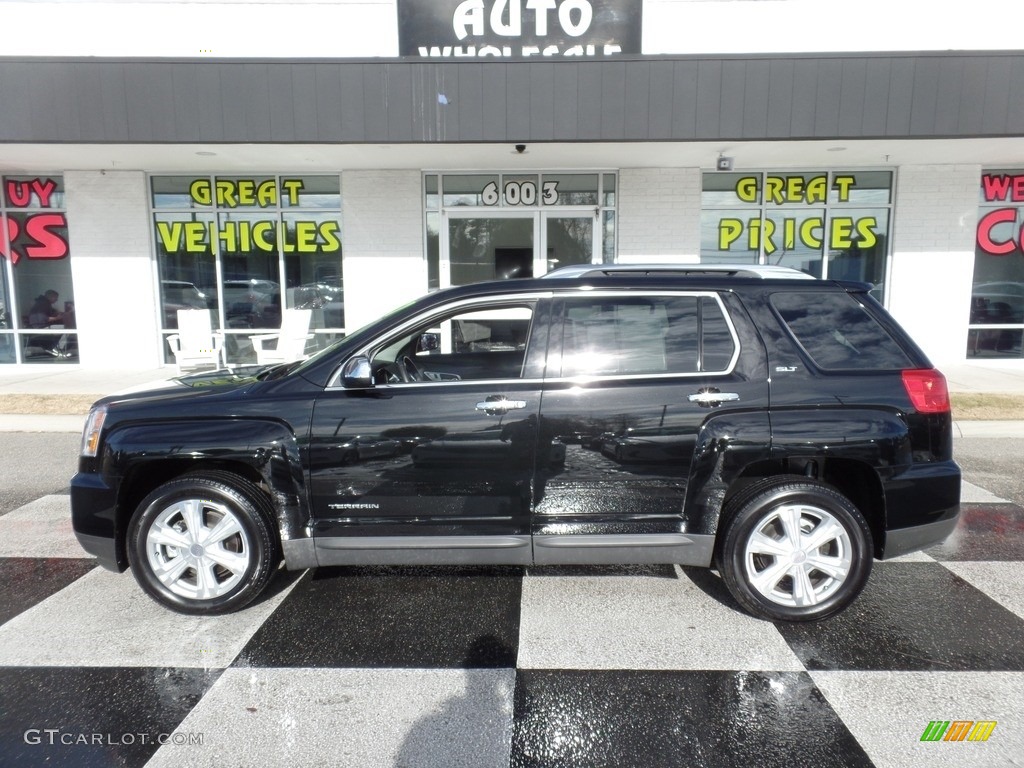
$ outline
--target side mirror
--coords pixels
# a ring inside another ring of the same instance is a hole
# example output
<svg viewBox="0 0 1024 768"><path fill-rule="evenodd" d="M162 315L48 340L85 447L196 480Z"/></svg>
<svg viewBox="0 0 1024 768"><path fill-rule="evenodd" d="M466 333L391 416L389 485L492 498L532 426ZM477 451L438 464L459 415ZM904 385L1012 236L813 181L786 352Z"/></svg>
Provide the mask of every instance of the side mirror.
<svg viewBox="0 0 1024 768"><path fill-rule="evenodd" d="M369 359L364 356L356 356L347 361L342 370L341 378L343 389L372 389L374 385L372 374L372 368Z"/></svg>

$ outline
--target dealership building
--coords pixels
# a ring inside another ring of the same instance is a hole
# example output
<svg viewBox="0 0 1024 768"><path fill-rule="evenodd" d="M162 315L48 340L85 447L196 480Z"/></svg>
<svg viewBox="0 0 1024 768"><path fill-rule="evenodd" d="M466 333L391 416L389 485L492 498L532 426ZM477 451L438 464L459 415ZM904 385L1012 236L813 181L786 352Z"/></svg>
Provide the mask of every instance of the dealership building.
<svg viewBox="0 0 1024 768"><path fill-rule="evenodd" d="M5 31L20 30L0 50L0 364L158 367L173 363L166 338L177 331L177 310L202 307L225 336L228 364L255 360L250 336L270 332L290 306L313 309L309 352L429 290L497 278L538 275L569 264L655 262L781 264L821 277L865 281L936 363L971 362L1024 368L1024 66L1014 3L986 0L963 5L948 29L921 28L919 2L835 1L827 19L812 0L363 0L359 2L126 2L4 3Z"/></svg>

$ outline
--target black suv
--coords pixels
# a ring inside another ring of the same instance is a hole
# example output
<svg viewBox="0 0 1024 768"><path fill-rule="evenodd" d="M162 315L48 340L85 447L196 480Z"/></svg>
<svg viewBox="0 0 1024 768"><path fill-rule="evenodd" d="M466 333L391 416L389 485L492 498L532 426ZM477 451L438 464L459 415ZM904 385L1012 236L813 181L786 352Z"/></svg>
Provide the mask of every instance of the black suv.
<svg viewBox="0 0 1024 768"><path fill-rule="evenodd" d="M288 569L357 564L573 564L662 563L716 567L739 604L757 616L785 620L817 620L846 608L867 581L873 558L889 558L938 543L954 529L959 512L960 470L952 460L951 417L945 379L861 284L827 282L777 270L593 268L538 279L479 284L433 293L365 327L306 361L254 371L226 371L177 379L165 389L103 398L91 410L71 494L74 527L81 544L110 569L131 568L144 591L174 611L219 614L243 607L264 591L282 559Z"/></svg>

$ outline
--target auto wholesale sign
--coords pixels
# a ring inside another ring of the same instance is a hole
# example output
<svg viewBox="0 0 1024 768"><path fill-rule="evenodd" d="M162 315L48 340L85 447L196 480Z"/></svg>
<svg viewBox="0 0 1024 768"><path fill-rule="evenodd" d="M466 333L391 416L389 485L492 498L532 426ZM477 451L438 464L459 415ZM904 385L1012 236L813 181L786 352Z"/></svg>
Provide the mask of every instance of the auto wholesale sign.
<svg viewBox="0 0 1024 768"><path fill-rule="evenodd" d="M621 54L639 54L641 46L641 18L642 0L397 0L400 55L441 60L585 57L609 57Z"/></svg>

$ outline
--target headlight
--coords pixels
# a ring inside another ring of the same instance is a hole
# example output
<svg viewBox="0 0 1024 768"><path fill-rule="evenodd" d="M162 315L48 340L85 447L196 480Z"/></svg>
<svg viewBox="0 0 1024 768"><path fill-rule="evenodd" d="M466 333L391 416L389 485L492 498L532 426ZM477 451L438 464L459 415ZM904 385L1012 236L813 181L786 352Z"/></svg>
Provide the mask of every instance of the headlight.
<svg viewBox="0 0 1024 768"><path fill-rule="evenodd" d="M83 432L81 448L81 455L84 457L96 457L99 445L100 437L107 412L106 406L99 406L91 409L88 416Z"/></svg>

